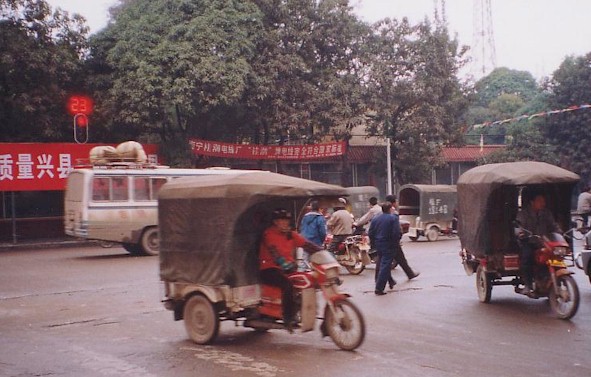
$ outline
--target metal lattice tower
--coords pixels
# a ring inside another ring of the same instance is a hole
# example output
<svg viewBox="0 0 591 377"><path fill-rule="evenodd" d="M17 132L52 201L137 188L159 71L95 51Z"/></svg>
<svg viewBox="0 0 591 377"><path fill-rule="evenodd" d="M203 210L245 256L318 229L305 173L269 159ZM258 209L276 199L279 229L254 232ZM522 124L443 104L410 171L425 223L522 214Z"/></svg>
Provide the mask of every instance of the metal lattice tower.
<svg viewBox="0 0 591 377"><path fill-rule="evenodd" d="M477 78L485 76L491 72L496 66L496 56L493 29L491 5L491 0L473 0L473 32L472 55L473 60L472 67L472 74Z"/></svg>
<svg viewBox="0 0 591 377"><path fill-rule="evenodd" d="M434 18L436 21L440 21L444 24L448 23L447 22L445 10L445 0L434 0Z"/></svg>

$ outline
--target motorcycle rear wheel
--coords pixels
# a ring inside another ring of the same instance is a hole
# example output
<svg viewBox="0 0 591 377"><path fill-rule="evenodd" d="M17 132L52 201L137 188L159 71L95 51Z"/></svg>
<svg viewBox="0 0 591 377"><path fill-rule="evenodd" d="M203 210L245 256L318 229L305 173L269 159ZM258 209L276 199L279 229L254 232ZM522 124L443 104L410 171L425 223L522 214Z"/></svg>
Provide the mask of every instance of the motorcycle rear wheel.
<svg viewBox="0 0 591 377"><path fill-rule="evenodd" d="M550 305L552 309L560 319L571 319L577 312L580 300L580 296L577 284L573 277L569 275L557 276L558 295L555 291L555 286L550 289L549 297Z"/></svg>
<svg viewBox="0 0 591 377"><path fill-rule="evenodd" d="M365 325L364 318L359 309L351 302L345 298L334 301L334 312L330 309L329 305L326 304L324 316L324 325L327 333L336 345L343 350L351 351L359 347L363 342L365 335Z"/></svg>
<svg viewBox="0 0 591 377"><path fill-rule="evenodd" d="M476 285L478 296L480 301L484 303L489 303L491 299L492 293L492 283L490 278L484 269L483 265L479 265L476 272Z"/></svg>
<svg viewBox="0 0 591 377"><path fill-rule="evenodd" d="M361 250L355 246L352 246L350 252L351 258L355 261L355 265L346 265L344 266L350 274L354 275L358 275L365 270L365 266L362 261Z"/></svg>

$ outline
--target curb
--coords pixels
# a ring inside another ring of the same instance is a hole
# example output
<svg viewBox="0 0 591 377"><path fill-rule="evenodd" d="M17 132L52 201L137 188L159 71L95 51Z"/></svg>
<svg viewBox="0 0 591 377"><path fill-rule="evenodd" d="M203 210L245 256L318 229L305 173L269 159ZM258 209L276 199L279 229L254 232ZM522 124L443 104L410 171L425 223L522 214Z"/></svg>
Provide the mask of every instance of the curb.
<svg viewBox="0 0 591 377"><path fill-rule="evenodd" d="M51 240L27 240L17 243L0 243L0 252L8 251L48 249L55 248L91 247L99 246L97 241L77 240L53 239Z"/></svg>

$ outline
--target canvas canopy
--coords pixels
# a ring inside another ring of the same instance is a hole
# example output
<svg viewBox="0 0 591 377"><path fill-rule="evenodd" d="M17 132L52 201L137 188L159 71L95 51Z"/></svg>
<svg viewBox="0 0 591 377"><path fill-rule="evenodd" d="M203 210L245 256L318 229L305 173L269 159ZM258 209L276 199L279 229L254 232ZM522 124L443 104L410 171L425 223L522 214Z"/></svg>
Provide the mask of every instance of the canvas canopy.
<svg viewBox="0 0 591 377"><path fill-rule="evenodd" d="M572 189L580 179L578 175L562 168L542 162L514 162L510 163L489 164L473 168L461 175L457 183L459 219L458 230L462 247L474 255L481 257L491 254L515 252L516 246L513 228L513 221L519 209L519 200L520 192L526 193L535 190L546 195L547 206L553 213L562 230L567 230L570 223L570 206Z"/></svg>
<svg viewBox="0 0 591 377"><path fill-rule="evenodd" d="M291 210L295 217L309 197L335 197L348 195L345 189L338 186L261 171L218 176L206 176L177 179L164 185L159 194L160 274L162 281L185 282L209 285L229 285L233 287L250 285L258 283L258 243L263 230L271 224L270 214L276 207Z"/></svg>
<svg viewBox="0 0 591 377"><path fill-rule="evenodd" d="M398 196L399 211L401 215L411 215L420 216L422 222L430 222L449 221L453 219L453 214L457 204L457 190L455 185L435 185L413 184L408 184L401 186Z"/></svg>

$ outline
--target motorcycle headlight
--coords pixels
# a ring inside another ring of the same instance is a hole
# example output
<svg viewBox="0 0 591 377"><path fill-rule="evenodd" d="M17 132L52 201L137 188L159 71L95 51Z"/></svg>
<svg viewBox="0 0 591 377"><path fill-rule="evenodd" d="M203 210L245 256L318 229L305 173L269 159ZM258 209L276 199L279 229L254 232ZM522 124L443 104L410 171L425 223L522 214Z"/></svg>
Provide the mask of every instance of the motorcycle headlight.
<svg viewBox="0 0 591 377"><path fill-rule="evenodd" d="M553 255L555 256L564 257L569 254L569 249L566 247L555 247L553 250Z"/></svg>

